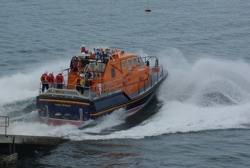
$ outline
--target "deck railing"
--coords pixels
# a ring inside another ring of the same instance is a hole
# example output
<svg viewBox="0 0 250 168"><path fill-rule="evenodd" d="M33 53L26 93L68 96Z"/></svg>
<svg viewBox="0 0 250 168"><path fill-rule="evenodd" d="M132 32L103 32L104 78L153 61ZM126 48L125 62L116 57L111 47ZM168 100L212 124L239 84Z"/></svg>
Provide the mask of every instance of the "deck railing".
<svg viewBox="0 0 250 168"><path fill-rule="evenodd" d="M7 135L7 129L9 126L9 117L7 116L0 116L0 127L4 128L4 134Z"/></svg>
<svg viewBox="0 0 250 168"><path fill-rule="evenodd" d="M102 83L99 85L87 87L87 86L82 87L83 91L82 94L80 90L77 90L77 86L71 86L64 84L62 89L58 89L57 90L56 85L50 86L50 89L46 92L54 94L55 93L60 94L67 95L83 96L88 98L93 99L112 94L121 90L123 86L123 82L128 82L121 78L113 81ZM142 86L138 91L134 93L134 95L138 95L143 93L156 84L164 75L163 67L159 66L155 73L151 73L151 77L150 75L148 79L141 81L126 83L126 85L125 89L126 89L134 85L143 84L143 88ZM150 67L153 72L154 68L155 67ZM41 92L41 86L40 88L40 94ZM67 89L69 88L75 88L73 89Z"/></svg>

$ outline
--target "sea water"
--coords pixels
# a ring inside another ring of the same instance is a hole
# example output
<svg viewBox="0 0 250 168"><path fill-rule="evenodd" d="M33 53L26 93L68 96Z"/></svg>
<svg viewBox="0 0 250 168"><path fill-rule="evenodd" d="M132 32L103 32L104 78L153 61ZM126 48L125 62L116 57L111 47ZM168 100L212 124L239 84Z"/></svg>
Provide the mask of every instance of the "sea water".
<svg viewBox="0 0 250 168"><path fill-rule="evenodd" d="M11 123L8 132L12 134L57 136L71 139L72 141L59 145L52 149L37 151L19 159L18 167L124 167L249 167L250 123L250 13L250 1L236 0L190 0L184 1L178 0L138 1L108 0L104 1L92 0L63 0L59 1L51 0L36 1L28 0L1 0L0 6L0 115L9 115ZM68 67L71 57L78 54L82 44L91 47L116 47L143 55L154 55L159 57L160 62L169 73L169 77L161 86L157 92L156 96L137 118L129 120L125 119L125 111L121 109L110 115L101 118L82 130L70 125L55 127L40 123L35 105L35 98L39 92L40 75L45 71L57 73L61 70ZM149 14L143 10L148 7L152 9Z"/></svg>

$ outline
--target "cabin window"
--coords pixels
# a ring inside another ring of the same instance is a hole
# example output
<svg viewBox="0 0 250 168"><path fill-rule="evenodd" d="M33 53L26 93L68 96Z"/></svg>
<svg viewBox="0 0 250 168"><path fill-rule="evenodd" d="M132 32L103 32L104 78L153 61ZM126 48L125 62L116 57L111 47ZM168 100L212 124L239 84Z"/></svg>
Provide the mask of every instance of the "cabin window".
<svg viewBox="0 0 250 168"><path fill-rule="evenodd" d="M111 70L111 77L114 78L115 76L115 69L113 67Z"/></svg>
<svg viewBox="0 0 250 168"><path fill-rule="evenodd" d="M140 58L139 56L138 61L139 65L143 66L144 64L144 63L141 56Z"/></svg>
<svg viewBox="0 0 250 168"><path fill-rule="evenodd" d="M105 66L105 64L104 63L100 63L98 62L96 66L96 72L104 72Z"/></svg>
<svg viewBox="0 0 250 168"><path fill-rule="evenodd" d="M134 58L133 61L133 65L136 65L134 66L138 65L138 61L137 58Z"/></svg>
<svg viewBox="0 0 250 168"><path fill-rule="evenodd" d="M96 65L96 64L97 63L93 62L89 64L89 71L95 71Z"/></svg>

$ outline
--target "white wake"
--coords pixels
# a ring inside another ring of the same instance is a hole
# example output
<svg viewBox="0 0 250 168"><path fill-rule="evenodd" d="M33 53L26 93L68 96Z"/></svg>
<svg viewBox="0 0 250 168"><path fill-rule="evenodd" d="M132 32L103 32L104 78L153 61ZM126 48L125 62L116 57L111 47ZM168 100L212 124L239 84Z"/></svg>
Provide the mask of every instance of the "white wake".
<svg viewBox="0 0 250 168"><path fill-rule="evenodd" d="M249 74L250 70L250 64L240 60L236 61L228 60L205 58L195 60L191 62L187 61L180 51L173 49L166 52L161 53L160 61L169 72L169 76L166 81L162 84L157 94L162 106L158 112L150 118L146 120L142 123L136 126L126 130L118 130L106 135L99 134L102 130L110 128L120 124L124 123L122 112L117 112L103 118L94 126L81 130L69 125L57 127L49 126L40 123L36 121L14 121L9 129L11 133L30 135L39 135L60 136L69 138L73 140L96 139L131 138L142 138L150 136L156 136L170 133L232 128L245 128L245 126L250 124L250 78ZM50 67L48 66L42 70L37 70L29 74L17 74L10 77L5 77L0 79L0 89L4 96L0 96L0 105L36 96L38 92L39 74L44 70L46 70ZM19 81L18 86L9 83L13 80ZM52 70L59 66L50 66ZM33 117L36 118L37 114L33 112ZM67 65L67 63L61 63Z"/></svg>

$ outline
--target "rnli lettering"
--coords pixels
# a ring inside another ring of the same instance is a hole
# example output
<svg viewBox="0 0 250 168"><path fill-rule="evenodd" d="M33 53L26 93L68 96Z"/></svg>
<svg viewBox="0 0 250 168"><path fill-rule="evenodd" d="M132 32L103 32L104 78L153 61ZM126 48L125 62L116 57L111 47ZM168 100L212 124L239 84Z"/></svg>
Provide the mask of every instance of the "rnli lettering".
<svg viewBox="0 0 250 168"><path fill-rule="evenodd" d="M54 104L55 106L66 107L71 107L71 105L65 104Z"/></svg>

